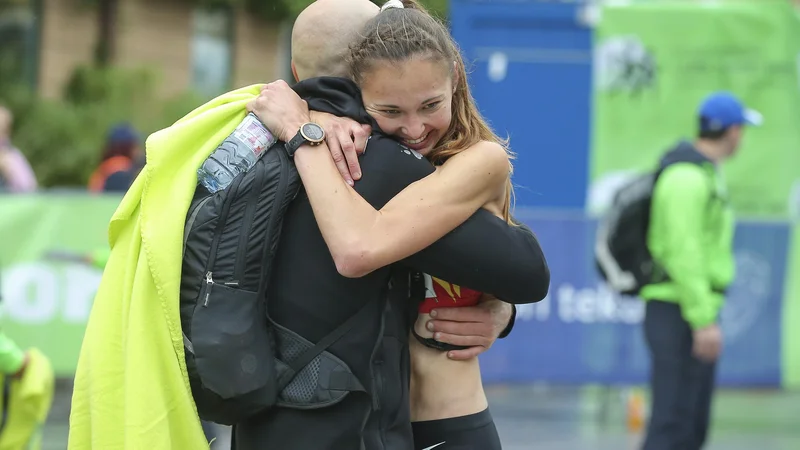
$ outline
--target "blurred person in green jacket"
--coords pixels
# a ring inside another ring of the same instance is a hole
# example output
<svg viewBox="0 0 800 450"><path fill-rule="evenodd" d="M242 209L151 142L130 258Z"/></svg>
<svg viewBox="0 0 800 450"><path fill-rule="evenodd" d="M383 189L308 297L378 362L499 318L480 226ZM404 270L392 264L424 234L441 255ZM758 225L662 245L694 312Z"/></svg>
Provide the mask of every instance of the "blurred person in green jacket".
<svg viewBox="0 0 800 450"><path fill-rule="evenodd" d="M21 348L11 339L0 331L0 395L0 405L2 405L2 414L0 421L0 450L37 450L42 448L42 432L53 401L54 389L54 373L49 359L38 349L32 348L26 351Z"/></svg>
<svg viewBox="0 0 800 450"><path fill-rule="evenodd" d="M722 348L722 335L718 321L726 290L733 280L735 268L733 249L734 216L727 200L726 186L719 167L722 162L734 155L741 141L745 125L759 125L762 118L757 112L745 109L741 101L728 92L717 92L706 97L699 108L699 131L695 142L682 141L661 159L661 168L666 167L656 181L652 199L647 244L654 260L666 274L667 281L644 286L640 295L647 301L644 328L646 341L651 355L651 378L652 404L644 450L700 450L706 442L715 380L716 363Z"/></svg>
<svg viewBox="0 0 800 450"><path fill-rule="evenodd" d="M42 431L51 406L54 392L54 373L49 360L42 352L35 348L24 350L13 340L0 330L0 409L0 450L14 450L23 449L36 450L42 447Z"/></svg>
<svg viewBox="0 0 800 450"><path fill-rule="evenodd" d="M15 342L2 332L0 330L0 374L7 376L18 377L23 373L28 361L28 356Z"/></svg>

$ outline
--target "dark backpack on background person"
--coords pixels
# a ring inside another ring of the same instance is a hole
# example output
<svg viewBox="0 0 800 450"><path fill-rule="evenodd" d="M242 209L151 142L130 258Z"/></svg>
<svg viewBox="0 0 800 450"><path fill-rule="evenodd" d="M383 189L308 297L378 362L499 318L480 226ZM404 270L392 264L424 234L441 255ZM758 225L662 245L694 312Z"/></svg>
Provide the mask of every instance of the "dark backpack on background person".
<svg viewBox="0 0 800 450"><path fill-rule="evenodd" d="M660 165L655 171L641 175L618 190L613 199L612 205L599 221L595 243L595 264L601 276L612 290L622 295L637 296L645 285L669 281L669 277L665 270L654 260L648 248L647 241L650 219L652 197L657 180L666 168L676 163L687 162L700 165L700 161L693 159L677 159Z"/></svg>

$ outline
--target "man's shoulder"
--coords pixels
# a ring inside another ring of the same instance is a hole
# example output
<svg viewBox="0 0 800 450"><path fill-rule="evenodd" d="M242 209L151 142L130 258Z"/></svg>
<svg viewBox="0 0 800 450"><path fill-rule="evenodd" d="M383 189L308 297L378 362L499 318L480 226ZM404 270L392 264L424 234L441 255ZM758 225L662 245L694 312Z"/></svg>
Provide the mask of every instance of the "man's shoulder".
<svg viewBox="0 0 800 450"><path fill-rule="evenodd" d="M434 172L434 166L419 153L405 147L385 135L372 134L366 147L365 153L360 156L359 161L362 173L362 177L355 185L356 192L362 195L373 207L380 208L410 184L424 178Z"/></svg>
<svg viewBox="0 0 800 450"><path fill-rule="evenodd" d="M708 183L709 175L706 168L702 165L691 162L678 162L666 167L658 178L657 185L663 189L663 186L677 187L692 189L705 187Z"/></svg>
<svg viewBox="0 0 800 450"><path fill-rule="evenodd" d="M703 202L711 195L713 182L711 177L703 166L687 162L681 162L668 166L658 178L654 189L652 201L655 208L660 208L662 203L666 201L670 204L698 204Z"/></svg>
<svg viewBox="0 0 800 450"><path fill-rule="evenodd" d="M364 153L361 155L360 160L362 167L366 164L377 164L381 165L394 164L399 164L426 167L432 167L430 163L418 152L405 146L393 139L383 134L373 134L368 140Z"/></svg>

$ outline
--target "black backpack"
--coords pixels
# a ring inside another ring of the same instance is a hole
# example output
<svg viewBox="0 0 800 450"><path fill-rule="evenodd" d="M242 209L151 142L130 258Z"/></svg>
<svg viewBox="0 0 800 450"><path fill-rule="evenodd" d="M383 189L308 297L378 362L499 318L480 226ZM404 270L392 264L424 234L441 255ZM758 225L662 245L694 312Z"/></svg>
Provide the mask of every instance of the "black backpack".
<svg viewBox="0 0 800 450"><path fill-rule="evenodd" d="M268 313L268 292L273 259L277 251L286 210L301 188L301 179L282 142L265 151L250 170L237 176L227 188L211 194L200 184L197 188L186 219L180 293L180 314L187 370L193 396L200 419L226 425L233 425L277 405L290 408L316 409L338 402L350 392L366 390L346 364L326 349L369 315L371 302L367 302L362 309L315 344L271 320Z"/></svg>
<svg viewBox="0 0 800 450"><path fill-rule="evenodd" d="M279 243L284 212L301 187L299 175L282 144L276 144L261 156L251 169L237 176L227 188L211 194L199 183L189 209L185 226L180 294L180 314L188 375L198 412L202 419L224 424L233 424L274 404L277 396L276 364L274 356L274 341L267 324L265 299L271 270L271 261Z"/></svg>
<svg viewBox="0 0 800 450"><path fill-rule="evenodd" d="M661 166L653 172L640 176L624 186L616 193L610 208L598 223L595 245L595 263L601 276L612 290L623 295L637 296L645 285L669 281L669 275L653 258L648 248L647 239L650 219L652 195L659 176L669 165L679 162L701 163L693 160L676 160Z"/></svg>

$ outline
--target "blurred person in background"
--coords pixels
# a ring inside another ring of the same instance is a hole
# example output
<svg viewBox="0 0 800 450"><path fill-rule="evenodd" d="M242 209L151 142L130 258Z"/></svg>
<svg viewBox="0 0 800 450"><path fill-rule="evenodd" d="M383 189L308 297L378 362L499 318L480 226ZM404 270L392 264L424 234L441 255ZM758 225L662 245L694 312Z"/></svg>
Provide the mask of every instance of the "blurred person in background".
<svg viewBox="0 0 800 450"><path fill-rule="evenodd" d="M13 115L9 109L0 104L0 191L6 190L19 193L24 192L34 192L37 188L37 181L33 171L24 155L11 142L11 131L13 123Z"/></svg>
<svg viewBox="0 0 800 450"><path fill-rule="evenodd" d="M0 449L40 449L42 444L42 430L52 404L54 389L54 373L49 359L35 347L25 351L12 339L0 330L0 404L2 408L0 419Z"/></svg>
<svg viewBox="0 0 800 450"><path fill-rule="evenodd" d="M144 155L139 134L130 124L120 123L111 128L107 137L100 164L91 175L88 186L89 191L97 193L102 192L125 192L143 165Z"/></svg>
<svg viewBox="0 0 800 450"><path fill-rule="evenodd" d="M645 338L651 354L651 377L652 405L644 450L700 450L707 440L715 378L716 362L722 350L722 334L718 322L726 290L733 280L735 267L733 251L734 217L727 199L726 187L719 165L736 153L741 141L745 125L759 125L762 119L757 112L745 109L741 101L729 92L716 92L705 98L699 108L699 132L695 142L681 141L661 159L661 167L666 167L656 181L653 194L647 244L655 262L667 273L667 281L648 285L643 288L640 296L647 301L644 326Z"/></svg>
<svg viewBox="0 0 800 450"><path fill-rule="evenodd" d="M122 193L126 192L145 165L145 159L143 155L132 161L131 166L126 170L119 171L112 173L107 177L103 187L103 192L117 192Z"/></svg>

